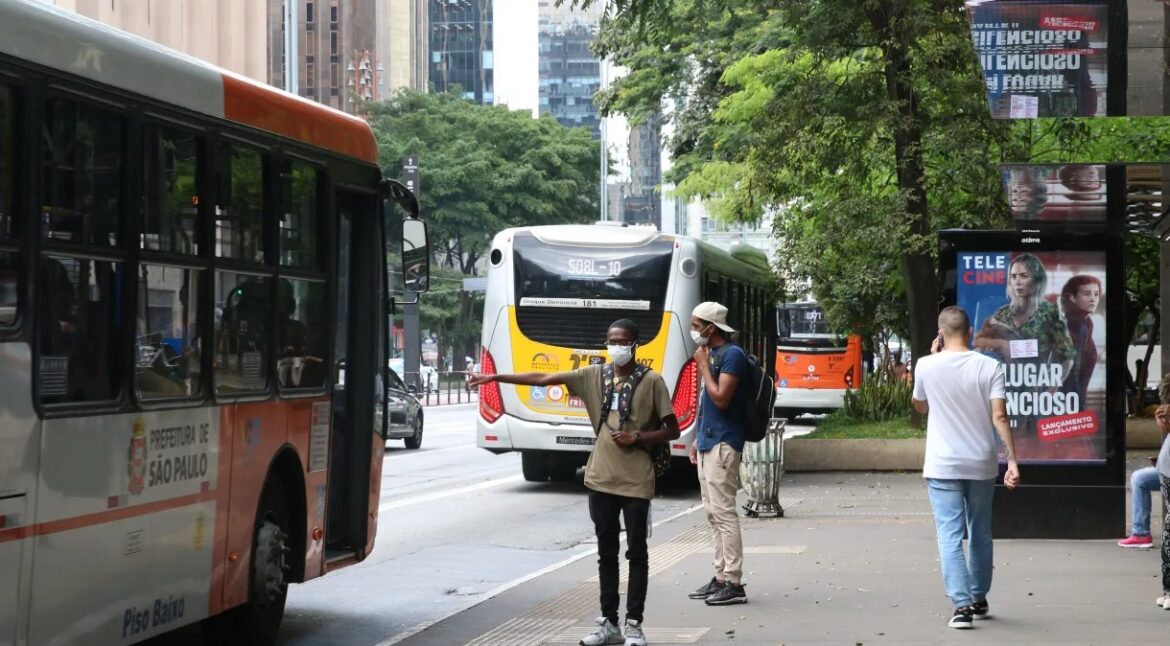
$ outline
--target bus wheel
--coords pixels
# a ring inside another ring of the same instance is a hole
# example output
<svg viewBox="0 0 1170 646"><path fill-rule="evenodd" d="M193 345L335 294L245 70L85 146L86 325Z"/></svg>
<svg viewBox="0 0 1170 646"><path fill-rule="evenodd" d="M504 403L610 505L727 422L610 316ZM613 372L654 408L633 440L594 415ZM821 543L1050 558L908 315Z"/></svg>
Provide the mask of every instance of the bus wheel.
<svg viewBox="0 0 1170 646"><path fill-rule="evenodd" d="M545 482L549 480L550 475L548 461L545 455L539 452L525 451L522 454L522 472L526 481L535 482Z"/></svg>
<svg viewBox="0 0 1170 646"><path fill-rule="evenodd" d="M248 602L229 611L212 624L212 635L217 643L248 645L266 645L274 643L282 620L287 594L289 567L287 559L291 543L288 532L291 527L290 509L283 483L278 477L273 477L266 484L258 512L253 542Z"/></svg>

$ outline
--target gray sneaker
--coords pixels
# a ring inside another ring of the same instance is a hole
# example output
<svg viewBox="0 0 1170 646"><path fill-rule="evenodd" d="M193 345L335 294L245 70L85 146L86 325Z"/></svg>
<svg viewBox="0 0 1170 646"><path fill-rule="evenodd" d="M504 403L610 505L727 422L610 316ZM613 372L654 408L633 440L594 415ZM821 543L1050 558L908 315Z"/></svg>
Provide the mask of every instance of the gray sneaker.
<svg viewBox="0 0 1170 646"><path fill-rule="evenodd" d="M625 636L624 646L647 646L647 642L642 627L642 622L633 620L627 618L625 624Z"/></svg>
<svg viewBox="0 0 1170 646"><path fill-rule="evenodd" d="M622 646L626 643L624 638L620 629L606 618L600 618L596 621L599 627L579 641L580 646Z"/></svg>

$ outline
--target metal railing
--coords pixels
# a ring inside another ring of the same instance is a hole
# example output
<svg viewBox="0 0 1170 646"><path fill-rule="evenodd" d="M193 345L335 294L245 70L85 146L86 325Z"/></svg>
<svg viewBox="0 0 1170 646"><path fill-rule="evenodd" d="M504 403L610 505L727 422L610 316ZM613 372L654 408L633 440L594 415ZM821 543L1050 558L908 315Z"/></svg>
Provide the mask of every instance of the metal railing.
<svg viewBox="0 0 1170 646"><path fill-rule="evenodd" d="M415 397L425 405L432 405L473 403L478 401L476 389L467 387L467 371L446 371L421 373L407 372L402 379L413 388ZM424 383L429 377L429 383Z"/></svg>

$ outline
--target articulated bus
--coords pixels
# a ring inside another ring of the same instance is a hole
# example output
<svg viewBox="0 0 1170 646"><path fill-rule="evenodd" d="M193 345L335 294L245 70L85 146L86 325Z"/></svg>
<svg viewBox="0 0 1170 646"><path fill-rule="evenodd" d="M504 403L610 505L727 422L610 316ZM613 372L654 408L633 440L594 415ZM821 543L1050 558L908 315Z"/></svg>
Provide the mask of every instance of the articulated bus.
<svg viewBox="0 0 1170 646"><path fill-rule="evenodd" d="M772 279L764 253L749 247L736 247L729 253L692 238L663 234L650 227L626 227L603 223L595 225L566 225L508 229L498 234L491 245L483 326L481 364L483 373L558 372L607 361L604 344L609 323L624 317L638 324L641 340L635 359L660 373L667 383L683 435L670 446L676 461L686 461L697 412L700 373L692 357L695 347L689 336L691 311L698 303L712 299L729 306L729 323L741 331L736 340L757 356L769 356L775 340L771 333ZM494 383L480 386L477 446L497 453L521 451L523 476L530 481L569 481L586 461L595 437L580 399L558 386L543 388Z"/></svg>
<svg viewBox="0 0 1170 646"><path fill-rule="evenodd" d="M841 408L844 404L844 393L858 388L863 374L861 340L858 335L841 336L830 331L821 308L814 302L799 302L779 305L776 309L777 344L775 357L776 385L775 416L793 419L804 413L825 413Z"/></svg>
<svg viewBox="0 0 1170 646"><path fill-rule="evenodd" d="M305 581L364 558L374 545L384 448L385 395L375 391L388 349L387 252L404 237L425 248L425 226L384 209L380 190L417 215L404 187L381 179L372 132L364 121L245 79L111 28L30 0L0 1L0 580L0 644L130 644L206 618L217 643L271 644L279 627L289 583Z"/></svg>

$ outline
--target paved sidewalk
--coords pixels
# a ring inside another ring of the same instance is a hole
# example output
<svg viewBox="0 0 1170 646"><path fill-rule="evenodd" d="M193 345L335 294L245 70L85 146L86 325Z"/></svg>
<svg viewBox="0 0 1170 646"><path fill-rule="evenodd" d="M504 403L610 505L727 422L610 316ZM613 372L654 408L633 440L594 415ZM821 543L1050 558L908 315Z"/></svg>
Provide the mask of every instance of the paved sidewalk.
<svg viewBox="0 0 1170 646"><path fill-rule="evenodd" d="M686 598L686 593L709 579L711 551L704 514L695 512L656 528L651 543L651 571L646 622L650 644L909 644L977 643L982 644L1157 644L1170 642L1170 613L1153 606L1159 591L1160 558L1157 550L1124 550L1110 541L996 541L996 578L989 598L993 619L977 622L974 630L959 631L945 627L951 612L939 575L933 522L920 474L814 473L786 475L781 497L787 517L779 519L744 519L745 575L750 604L715 609ZM528 646L572 644L589 631L597 613L596 560L589 556L517 587L400 642L410 646ZM1144 453L1131 453L1130 464L1141 467Z"/></svg>

